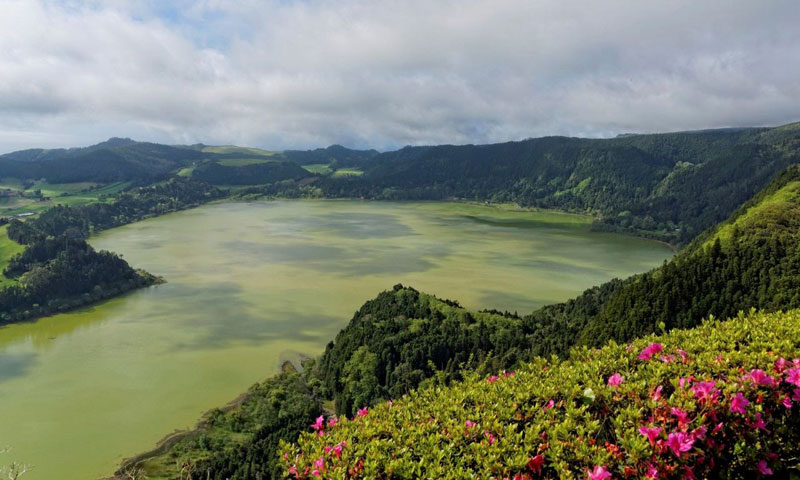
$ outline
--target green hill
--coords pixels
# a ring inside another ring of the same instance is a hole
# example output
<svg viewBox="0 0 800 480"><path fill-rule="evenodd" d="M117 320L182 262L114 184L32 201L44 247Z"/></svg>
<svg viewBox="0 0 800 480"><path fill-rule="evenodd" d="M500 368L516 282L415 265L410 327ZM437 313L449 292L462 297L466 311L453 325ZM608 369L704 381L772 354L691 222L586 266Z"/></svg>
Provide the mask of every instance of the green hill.
<svg viewBox="0 0 800 480"><path fill-rule="evenodd" d="M434 385L360 412L353 419L322 417L293 444L283 443L284 474L298 478L443 478L452 479L491 478L690 478L753 478L769 472L784 478L798 473L800 440L800 312L794 310L787 313L742 315L728 322L710 321L693 330L677 330L663 336L643 338L628 345L612 344L599 350L579 347L564 361L535 360L510 373L500 372L490 377L471 376L450 386Z"/></svg>

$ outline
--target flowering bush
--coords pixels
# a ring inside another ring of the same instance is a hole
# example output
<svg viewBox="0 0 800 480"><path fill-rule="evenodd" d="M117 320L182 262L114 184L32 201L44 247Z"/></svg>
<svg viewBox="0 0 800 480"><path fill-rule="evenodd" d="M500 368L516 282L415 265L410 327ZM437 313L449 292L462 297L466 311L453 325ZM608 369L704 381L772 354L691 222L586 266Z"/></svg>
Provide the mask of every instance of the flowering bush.
<svg viewBox="0 0 800 480"><path fill-rule="evenodd" d="M281 448L287 474L295 478L495 478L499 479L580 478L596 480L632 478L705 478L711 476L746 479L797 470L800 436L800 310L767 315L753 312L725 322L710 319L694 330L676 330L660 337L650 337L625 345L611 344L599 350L575 349L567 361L537 359L517 370L479 379L475 374L449 387L432 386L361 412L352 419L319 419L293 444L283 443Z"/></svg>

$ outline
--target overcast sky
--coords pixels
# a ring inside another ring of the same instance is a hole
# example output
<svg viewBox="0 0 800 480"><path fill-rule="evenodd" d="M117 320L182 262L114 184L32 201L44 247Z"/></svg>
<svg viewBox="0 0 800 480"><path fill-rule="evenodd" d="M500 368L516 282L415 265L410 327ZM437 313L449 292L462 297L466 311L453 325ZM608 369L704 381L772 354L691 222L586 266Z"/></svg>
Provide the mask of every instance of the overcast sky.
<svg viewBox="0 0 800 480"><path fill-rule="evenodd" d="M646 1L420 0L200 0L196 1L62 0L0 0L0 152L24 148L87 145L115 136L168 143L239 144L273 149L318 147L331 144L386 149L412 144L499 142L546 135L612 136L622 132L656 132L730 126L773 125L800 120L800 4L795 0Z"/></svg>

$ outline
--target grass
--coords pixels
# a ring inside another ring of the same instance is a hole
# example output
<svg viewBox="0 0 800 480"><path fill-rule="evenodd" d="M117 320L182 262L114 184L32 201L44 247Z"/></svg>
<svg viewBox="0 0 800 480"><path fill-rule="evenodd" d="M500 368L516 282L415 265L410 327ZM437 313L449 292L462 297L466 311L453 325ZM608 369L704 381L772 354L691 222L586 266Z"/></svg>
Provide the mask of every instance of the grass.
<svg viewBox="0 0 800 480"><path fill-rule="evenodd" d="M275 155L275 152L263 150L257 148L233 146L234 145L223 145L221 146L207 146L203 148L202 152L225 154L236 153L241 154L263 156L267 157Z"/></svg>
<svg viewBox="0 0 800 480"><path fill-rule="evenodd" d="M303 165L302 168L312 173L324 175L331 174L332 170L329 165L325 164L310 164L308 165Z"/></svg>
<svg viewBox="0 0 800 480"><path fill-rule="evenodd" d="M362 170L355 168L342 168L335 171L332 176L335 178L351 176L360 176L364 173Z"/></svg>
<svg viewBox="0 0 800 480"><path fill-rule="evenodd" d="M111 196L120 192L129 186L131 182L118 182L105 185L89 182L54 184L43 182L36 183L25 191L21 183L17 184L6 179L0 188L12 188L25 194L30 194L37 190L41 190L42 196L51 198L48 200L41 200L31 197L0 197L0 215L16 215L29 212L38 213L56 204L61 204L71 206L76 206L98 201L102 195Z"/></svg>
<svg viewBox="0 0 800 480"><path fill-rule="evenodd" d="M777 212L781 212L785 209L797 204L797 199L800 198L800 181L794 181L787 184L748 209L745 213L736 218L733 222L722 225L716 233L716 234L703 244L704 247L712 245L718 237L722 243L730 241L735 228L743 230L748 226L756 222L765 222Z"/></svg>
<svg viewBox="0 0 800 480"><path fill-rule="evenodd" d="M24 248L24 247L8 238L7 233L7 226L2 226L0 229L0 272L6 268L11 257L21 252ZM1 287L14 282L14 280L9 279L0 273L0 287Z"/></svg>
<svg viewBox="0 0 800 480"><path fill-rule="evenodd" d="M191 177L193 172L195 168L195 166L190 166L192 167L185 167L178 171L177 175L183 177Z"/></svg>

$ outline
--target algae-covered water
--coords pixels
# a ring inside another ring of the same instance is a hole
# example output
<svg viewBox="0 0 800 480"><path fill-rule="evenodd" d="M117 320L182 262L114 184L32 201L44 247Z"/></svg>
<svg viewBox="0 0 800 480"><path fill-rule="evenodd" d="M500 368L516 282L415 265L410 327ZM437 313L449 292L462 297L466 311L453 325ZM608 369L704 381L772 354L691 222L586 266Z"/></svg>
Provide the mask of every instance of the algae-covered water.
<svg viewBox="0 0 800 480"><path fill-rule="evenodd" d="M8 444L13 450L0 455L0 465L17 459L35 467L24 479L94 479L110 475L121 459L151 448L160 438L174 429L191 427L205 410L228 402L251 385L277 371L282 360L320 352L366 300L399 282L436 295L459 300L466 307L528 312L544 304L565 300L596 284L652 268L673 254L664 245L635 238L589 232L587 218L547 213L513 212L491 207L440 203L382 203L347 201L278 201L217 204L148 220L105 232L90 241L97 248L118 252L133 265L164 277L169 283L144 289L81 311L0 329L0 448Z"/></svg>

